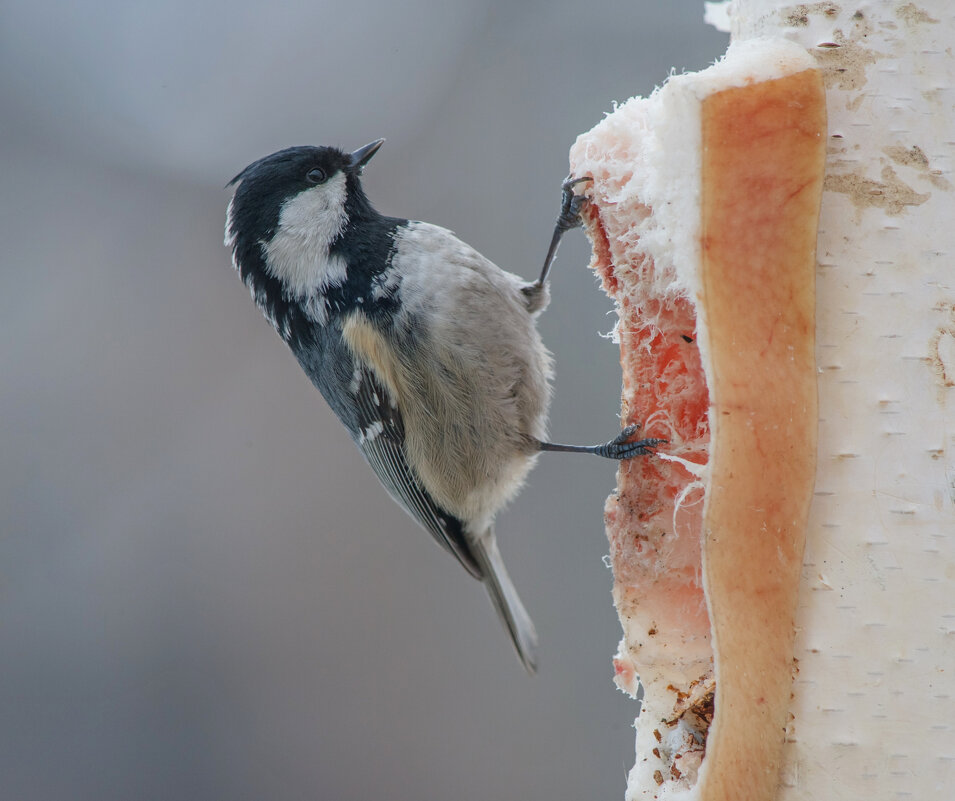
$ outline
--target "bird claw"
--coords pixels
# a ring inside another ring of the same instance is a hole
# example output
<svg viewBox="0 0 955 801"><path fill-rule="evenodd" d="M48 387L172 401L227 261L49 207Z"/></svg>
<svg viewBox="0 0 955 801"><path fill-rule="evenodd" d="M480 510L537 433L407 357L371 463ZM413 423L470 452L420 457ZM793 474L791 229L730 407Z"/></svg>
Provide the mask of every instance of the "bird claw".
<svg viewBox="0 0 955 801"><path fill-rule="evenodd" d="M534 287L542 287L546 281L562 237L565 232L582 225L580 214L582 207L588 200L585 196L575 194L573 188L577 183L594 180L589 176L575 179L569 176L562 182L562 198L561 209L557 219L551 241L544 261L544 265L539 279L535 283Z"/></svg>
<svg viewBox="0 0 955 801"><path fill-rule="evenodd" d="M576 178L569 176L562 182L562 197L561 210L557 220L557 228L562 232L578 227L583 223L579 213L588 200L587 196L575 194L574 189L577 183L594 180L591 176Z"/></svg>
<svg viewBox="0 0 955 801"><path fill-rule="evenodd" d="M640 427L638 424L632 424L623 429L618 436L604 445L598 447L595 452L602 457L618 460L625 460L640 455L650 454L658 445L666 443L667 439L655 438L646 438L634 441L628 441Z"/></svg>

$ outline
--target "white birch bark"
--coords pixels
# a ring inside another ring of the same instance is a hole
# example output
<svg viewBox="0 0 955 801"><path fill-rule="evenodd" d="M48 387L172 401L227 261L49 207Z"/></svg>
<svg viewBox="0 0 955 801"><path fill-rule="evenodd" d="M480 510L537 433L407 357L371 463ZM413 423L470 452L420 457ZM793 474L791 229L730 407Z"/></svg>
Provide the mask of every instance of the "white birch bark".
<svg viewBox="0 0 955 801"><path fill-rule="evenodd" d="M955 797L955 342L955 54L955 1L782 4L776 0L736 0L729 12L733 39L769 36L788 38L806 47L825 71L829 125L828 161L818 243L817 336L820 423L817 474L797 615L796 655L798 663L779 799L828 801Z"/></svg>

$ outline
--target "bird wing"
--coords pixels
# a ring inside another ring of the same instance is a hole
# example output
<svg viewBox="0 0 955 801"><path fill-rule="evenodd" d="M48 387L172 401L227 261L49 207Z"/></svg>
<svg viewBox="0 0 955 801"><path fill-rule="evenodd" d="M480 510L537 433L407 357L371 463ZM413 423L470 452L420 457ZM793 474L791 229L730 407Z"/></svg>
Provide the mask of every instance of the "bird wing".
<svg viewBox="0 0 955 801"><path fill-rule="evenodd" d="M357 431L355 439L363 455L391 496L444 547L455 556L465 569L475 578L484 579L484 572L465 535L461 521L439 507L422 484L416 472L408 461L404 450L405 434L402 416L391 395L370 369L358 363L355 368L353 381L358 381L356 396L357 416Z"/></svg>

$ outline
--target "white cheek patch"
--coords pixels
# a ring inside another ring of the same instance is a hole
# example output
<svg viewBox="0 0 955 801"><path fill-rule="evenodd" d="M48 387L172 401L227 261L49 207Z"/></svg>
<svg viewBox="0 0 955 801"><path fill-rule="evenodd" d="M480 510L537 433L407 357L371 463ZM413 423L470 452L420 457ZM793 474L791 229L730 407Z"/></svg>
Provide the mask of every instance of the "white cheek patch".
<svg viewBox="0 0 955 801"><path fill-rule="evenodd" d="M329 254L329 246L339 236L347 222L345 210L346 179L344 174L339 173L325 183L302 192L286 201L282 207L276 232L270 241L262 245L268 271L281 282L291 296L298 298L308 297L327 288L345 282L347 265L344 259Z"/></svg>

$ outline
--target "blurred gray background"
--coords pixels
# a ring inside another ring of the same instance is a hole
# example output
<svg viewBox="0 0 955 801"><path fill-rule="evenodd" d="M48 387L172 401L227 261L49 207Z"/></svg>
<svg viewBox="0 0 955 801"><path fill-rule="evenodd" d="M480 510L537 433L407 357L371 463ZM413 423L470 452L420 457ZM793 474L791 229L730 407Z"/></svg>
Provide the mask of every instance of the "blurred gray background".
<svg viewBox="0 0 955 801"><path fill-rule="evenodd" d="M492 0L302 2L292 3L8 0L0 6L0 631L0 799L549 799L620 799L633 754L633 703L613 689L611 658L619 638L602 526L603 499L614 487L615 466L594 457L545 454L522 495L497 521L502 550L542 638L539 676L526 677L479 584L393 504L234 275L222 240L227 181L251 160L292 144L336 144L352 149L383 135L388 141L366 171L366 188L381 211L446 225L506 269L536 277L550 234L570 144L621 99L649 92L671 69L701 69L724 50L728 37L704 26L700 2ZM551 433L559 442L603 442L617 430L619 380L608 303L585 268L590 254L583 233L568 236L555 269L552 304L540 326L558 364Z"/></svg>

